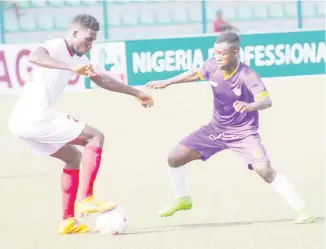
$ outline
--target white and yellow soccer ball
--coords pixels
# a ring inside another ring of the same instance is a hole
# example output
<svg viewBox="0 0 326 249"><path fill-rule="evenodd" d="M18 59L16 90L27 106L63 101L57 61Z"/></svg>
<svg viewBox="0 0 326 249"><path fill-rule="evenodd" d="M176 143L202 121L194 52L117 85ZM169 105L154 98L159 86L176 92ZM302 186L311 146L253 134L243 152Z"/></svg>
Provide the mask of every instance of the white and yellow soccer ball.
<svg viewBox="0 0 326 249"><path fill-rule="evenodd" d="M125 231L128 226L128 218L125 212L122 207L119 204L117 207L104 213L98 215L96 219L96 225L98 232L105 234L116 235L122 234Z"/></svg>

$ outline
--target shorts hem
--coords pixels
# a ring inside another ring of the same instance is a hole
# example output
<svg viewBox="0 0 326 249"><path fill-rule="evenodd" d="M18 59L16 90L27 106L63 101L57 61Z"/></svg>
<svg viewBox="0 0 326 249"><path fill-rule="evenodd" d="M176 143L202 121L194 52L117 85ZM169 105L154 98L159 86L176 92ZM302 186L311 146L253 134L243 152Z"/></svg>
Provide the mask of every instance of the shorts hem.
<svg viewBox="0 0 326 249"><path fill-rule="evenodd" d="M51 156L57 152L59 150L66 145L71 143L71 141L73 141L81 135L86 126L86 124L84 123L80 123L78 129L77 128L73 135L70 136L69 140L57 143L53 142L53 143L50 142L44 145L44 149L42 149L42 146L37 148L33 148L33 146L31 146L32 151L36 154L40 156ZM27 144L29 140L34 141L36 141L32 139L28 139L20 137L22 140L26 140ZM46 147L46 146L47 144L51 146L47 148Z"/></svg>
<svg viewBox="0 0 326 249"><path fill-rule="evenodd" d="M251 164L261 163L266 162L270 162L269 158L264 158L264 159L252 161L246 162L248 165Z"/></svg>

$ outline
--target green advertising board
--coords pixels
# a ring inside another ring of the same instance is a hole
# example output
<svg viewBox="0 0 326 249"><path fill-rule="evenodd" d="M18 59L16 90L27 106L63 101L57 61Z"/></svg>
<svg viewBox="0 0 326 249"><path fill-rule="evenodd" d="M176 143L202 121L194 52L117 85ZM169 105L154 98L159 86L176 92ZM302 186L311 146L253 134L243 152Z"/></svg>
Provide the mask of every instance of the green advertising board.
<svg viewBox="0 0 326 249"><path fill-rule="evenodd" d="M303 31L276 33L244 34L240 35L241 43L240 60L251 66L262 77L276 77L325 74L326 49L325 42L325 30L317 31ZM128 85L142 85L151 80L163 79L174 76L187 70L194 67L199 67L213 52L212 48L217 36L203 36L199 37L170 38L162 39L140 40L125 41L126 69Z"/></svg>

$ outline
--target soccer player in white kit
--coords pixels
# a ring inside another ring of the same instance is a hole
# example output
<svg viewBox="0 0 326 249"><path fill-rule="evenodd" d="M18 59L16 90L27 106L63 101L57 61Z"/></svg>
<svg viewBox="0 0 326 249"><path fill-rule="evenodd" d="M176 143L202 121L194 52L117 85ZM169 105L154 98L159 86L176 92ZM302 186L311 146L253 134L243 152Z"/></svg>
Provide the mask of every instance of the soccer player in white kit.
<svg viewBox="0 0 326 249"><path fill-rule="evenodd" d="M30 54L29 60L33 65L32 80L26 83L22 93L13 109L9 121L9 128L12 133L26 142L35 152L59 159L65 163L61 178L63 217L59 227L58 234L81 234L92 230L84 224L80 224L75 217L75 208L81 216L99 212L104 212L115 208L116 204L107 203L95 200L93 193L93 187L100 165L104 136L102 132L66 114L55 112L53 108L74 73L88 77L99 86L108 90L130 95L136 97L144 107L150 107L153 103L151 96L137 89L120 82L107 75L103 69L95 70L85 54L90 50L99 30L99 24L96 18L85 14L75 16L73 20L69 31L66 37L53 39L47 41ZM83 155L76 146L84 146ZM79 177L80 164L82 164L83 172ZM79 188L80 194L78 201L75 200Z"/></svg>

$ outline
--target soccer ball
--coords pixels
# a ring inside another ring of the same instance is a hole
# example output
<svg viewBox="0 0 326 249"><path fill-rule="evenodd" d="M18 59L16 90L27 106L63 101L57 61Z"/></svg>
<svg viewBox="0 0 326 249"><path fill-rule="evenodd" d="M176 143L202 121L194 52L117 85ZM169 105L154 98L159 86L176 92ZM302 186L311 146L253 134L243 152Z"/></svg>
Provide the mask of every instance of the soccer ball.
<svg viewBox="0 0 326 249"><path fill-rule="evenodd" d="M121 206L118 205L117 207L104 213L97 216L96 221L96 226L99 232L105 234L117 235L123 233L126 228L127 228L128 224L128 218L125 213Z"/></svg>

